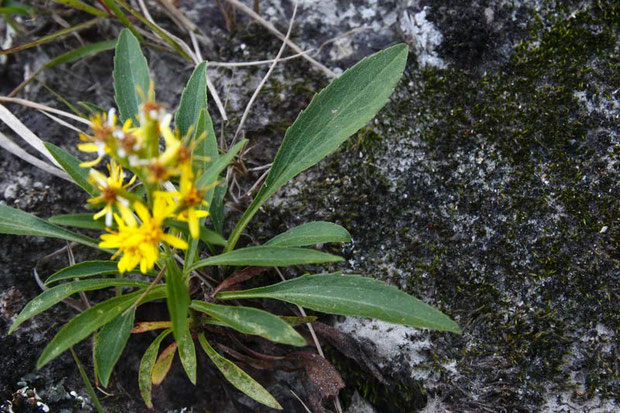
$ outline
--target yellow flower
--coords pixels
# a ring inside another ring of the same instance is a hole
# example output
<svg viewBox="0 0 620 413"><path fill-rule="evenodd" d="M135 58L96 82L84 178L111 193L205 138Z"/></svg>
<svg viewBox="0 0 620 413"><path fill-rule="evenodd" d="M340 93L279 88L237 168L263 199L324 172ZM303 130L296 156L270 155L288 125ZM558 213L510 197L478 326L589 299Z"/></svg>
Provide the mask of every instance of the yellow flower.
<svg viewBox="0 0 620 413"><path fill-rule="evenodd" d="M200 224L199 220L209 215L208 211L198 208L202 206L207 207L210 205L204 200L204 196L208 189L199 190L195 185L194 177L190 162L184 166L181 174L179 191L173 192L159 192L160 196L164 196L175 205L178 220L188 222L190 233L193 238L198 238L200 230Z"/></svg>
<svg viewBox="0 0 620 413"><path fill-rule="evenodd" d="M125 189L133 184L136 178L135 174L127 184L123 184L124 180L124 173L122 167L112 160L108 165L109 178L93 168L89 172L90 180L95 184L101 195L90 199L86 202L93 204L98 204L105 203L105 207L92 217L96 220L105 215L105 226L111 226L115 205L124 217L132 214L129 208L129 201L121 195Z"/></svg>
<svg viewBox="0 0 620 413"><path fill-rule="evenodd" d="M170 234L166 234L162 228L164 220L172 215L174 211L173 207L163 198L159 196L155 196L152 216L146 207L140 202L133 203L134 209L141 221L139 225L134 216L121 218L117 215L114 216L120 230L114 231L108 229L108 233L101 236L102 242L98 245L103 248L113 248L117 250L113 258L123 255L118 264L120 273L133 270L139 263L141 272L145 273L153 268L159 256L159 244L164 242L175 248L185 249L189 246L185 241Z"/></svg>
<svg viewBox="0 0 620 413"><path fill-rule="evenodd" d="M92 135L80 134L80 139L87 143L78 144L77 146L79 150L89 153L97 153L98 156L95 160L81 163L80 167L91 167L99 163L103 157L110 152L110 147L109 142L112 138L114 130L116 126L116 115L114 109L110 109L108 113L99 113L90 119L91 125Z"/></svg>
<svg viewBox="0 0 620 413"><path fill-rule="evenodd" d="M169 126L172 117L170 114L166 114L159 124L159 130L165 141L165 150L150 162L147 167L149 181L159 183L167 179L172 176L179 176L182 172L181 168L191 161L191 150L186 146L178 135L178 130L175 134Z"/></svg>
<svg viewBox="0 0 620 413"><path fill-rule="evenodd" d="M113 133L114 140L112 142L117 156L122 159L129 157L131 159L139 154L143 149L143 140L140 128L133 127L131 119L127 119L121 128L116 128Z"/></svg>

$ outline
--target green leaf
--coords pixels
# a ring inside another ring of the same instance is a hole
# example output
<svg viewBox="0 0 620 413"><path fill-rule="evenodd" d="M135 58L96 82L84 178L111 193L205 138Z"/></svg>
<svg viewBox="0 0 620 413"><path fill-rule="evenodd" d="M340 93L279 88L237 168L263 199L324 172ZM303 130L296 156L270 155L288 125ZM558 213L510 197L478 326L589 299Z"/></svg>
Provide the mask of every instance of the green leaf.
<svg viewBox="0 0 620 413"><path fill-rule="evenodd" d="M248 141L243 139L232 147L226 154L211 162L203 173L197 180L196 185L199 188L207 187L217 181L220 174L230 163L237 154Z"/></svg>
<svg viewBox="0 0 620 413"><path fill-rule="evenodd" d="M339 225L327 222L316 221L308 223L292 228L285 232L278 235L265 243L264 245L286 247L299 247L331 242L347 242L351 241L351 237L348 231Z"/></svg>
<svg viewBox="0 0 620 413"><path fill-rule="evenodd" d="M94 196L98 193L88 180L89 170L88 168L83 168L79 166L81 161L72 155L60 148L50 143L46 142L44 145L69 176L73 179L75 183L81 187L92 196Z"/></svg>
<svg viewBox="0 0 620 413"><path fill-rule="evenodd" d="M192 58L188 55L184 49L177 40L174 39L169 33L162 29L156 24L150 20L146 18L139 12L131 7L128 3L123 0L113 0L124 8L136 19L149 28L152 32L157 34L160 38L170 45L179 55L188 61L194 63Z"/></svg>
<svg viewBox="0 0 620 413"><path fill-rule="evenodd" d="M193 154L196 158L193 163L198 165L198 170L202 172L207 171L209 165L216 161L219 157L219 154L217 140L210 115L205 107L200 113L197 121L197 125L194 137L196 146L193 150ZM204 199L210 204L214 195L214 190L210 190L205 195ZM201 219L201 223L205 220Z"/></svg>
<svg viewBox="0 0 620 413"><path fill-rule="evenodd" d="M317 320L317 316L281 316L280 318L288 324L294 327L298 326L303 324L312 323Z"/></svg>
<svg viewBox="0 0 620 413"><path fill-rule="evenodd" d="M283 185L302 171L314 165L338 148L346 139L368 123L387 102L403 72L407 60L408 48L406 44L400 44L384 50L364 59L335 79L315 97L287 131L281 146L275 158L271 169L261 189L236 226L229 239L226 251L233 250L243 230L262 205Z"/></svg>
<svg viewBox="0 0 620 413"><path fill-rule="evenodd" d="M88 5L83 2L79 0L53 0L56 2L67 5L74 8L87 12L87 13L102 17L108 17L108 14L104 11Z"/></svg>
<svg viewBox="0 0 620 413"><path fill-rule="evenodd" d="M133 293L119 296L105 301L93 306L76 316L65 325L48 344L43 351L37 362L37 368L39 369L61 354L69 348L84 339L97 330L113 320L120 314L132 305L143 293L142 289ZM165 286L156 286L142 299L141 304L154 300L166 297Z"/></svg>
<svg viewBox="0 0 620 413"><path fill-rule="evenodd" d="M200 229L199 239L206 243L223 246L226 245L226 241L221 235L202 226ZM185 222L170 219L165 221L166 225L176 228L180 230L186 234L189 234L189 228L187 223Z"/></svg>
<svg viewBox="0 0 620 413"><path fill-rule="evenodd" d="M149 90L151 80L148 65L146 59L142 53L138 41L132 33L127 29L123 29L119 37L116 47L114 61L114 70L113 74L114 80L115 99L120 112L120 118L123 123L127 119L136 118L141 100L138 89L146 96Z"/></svg>
<svg viewBox="0 0 620 413"><path fill-rule="evenodd" d="M196 357L194 343L189 328L189 312L190 298L188 285L183 273L177 265L173 257L166 258L166 274L167 304L173 331L175 339L179 346L179 355L188 377L194 385L196 382Z"/></svg>
<svg viewBox="0 0 620 413"><path fill-rule="evenodd" d="M91 384L87 374L85 370L79 360L75 351L71 347L71 352L75 362L77 366L87 391L98 413L105 413L105 412L99 400L95 391Z"/></svg>
<svg viewBox="0 0 620 413"><path fill-rule="evenodd" d="M211 119L206 108L206 86L205 84L204 95L205 107L200 110L196 125L196 129L193 138L193 143L194 147L192 151L194 165L201 175L207 168L208 164L219 157L216 138ZM189 247L186 254L185 264L185 268L191 266L194 262L198 253L199 241L192 238L189 243ZM209 190L204 196L205 201L210 204L213 197L214 190ZM199 218L199 226L202 233L204 228L205 218ZM211 249L213 243L201 236L200 239ZM198 209L206 209L201 204ZM215 235L220 235L211 231L207 231ZM223 240L225 245L227 241L220 237ZM205 70L204 76L207 75Z"/></svg>
<svg viewBox="0 0 620 413"><path fill-rule="evenodd" d="M208 163L216 160L219 156L217 137L215 133L212 120L205 105L205 108L201 111L196 123L195 124L196 126L194 135L194 139L198 139L204 134L204 138L196 141L193 151L194 156L202 157L202 159L197 159L193 162L200 164L199 171L205 171ZM206 161L204 157L210 158L210 161Z"/></svg>
<svg viewBox="0 0 620 413"><path fill-rule="evenodd" d="M243 248L230 252L207 258L196 262L190 269L190 271L206 266L224 265L243 266L275 266L280 267L293 265L310 264L315 264L329 262L339 262L345 260L341 257L310 249L281 247L261 246L251 247Z"/></svg>
<svg viewBox="0 0 620 413"><path fill-rule="evenodd" d="M0 55L7 55L13 53L19 52L23 50L44 44L57 39L63 36L86 29L96 24L101 21L100 16L91 20L75 25L65 28L51 34L35 38L33 41L7 49L0 49Z"/></svg>
<svg viewBox="0 0 620 413"><path fill-rule="evenodd" d="M221 234L223 233L223 229L225 217L224 199L227 192L227 186L224 184L219 184L213 191L213 197L211 201L210 211L210 215L212 223L214 228L217 233Z"/></svg>
<svg viewBox="0 0 620 413"><path fill-rule="evenodd" d="M78 292L89 291L111 287L119 286L136 287L136 288L149 286L149 284L144 282L128 279L122 279L101 279L77 281L56 286L45 291L28 303L20 313L15 320L9 331L9 335L20 325L25 321L34 316L39 314L68 297Z"/></svg>
<svg viewBox="0 0 620 413"><path fill-rule="evenodd" d="M461 331L457 324L441 312L398 289L383 282L370 278L357 275L343 275L337 273L329 274L307 275L269 286L242 291L230 291L217 293L216 297L222 300L260 298L269 298L281 300L314 310L332 314L373 318L392 323L421 328L426 328L460 333Z"/></svg>
<svg viewBox="0 0 620 413"><path fill-rule="evenodd" d="M56 66L60 64L71 63L82 59L105 51L114 49L116 45L117 41L116 39L112 40L102 41L85 45L60 55L46 63L44 67L48 68Z"/></svg>
<svg viewBox="0 0 620 413"><path fill-rule="evenodd" d="M156 361L160 346L160 345L164 338L168 336L173 330L165 330L154 340L144 353L140 363L138 381L141 395L146 404L149 409L153 409L153 405L151 397L152 383L151 374Z"/></svg>
<svg viewBox="0 0 620 413"><path fill-rule="evenodd" d="M4 205L0 204L0 233L6 234L39 236L63 239L69 241L73 241L99 250L97 241L88 237L74 233L63 228L59 227L26 212Z"/></svg>
<svg viewBox="0 0 620 413"><path fill-rule="evenodd" d="M7 13L18 14L26 16L35 16L35 8L31 6L17 1L11 0L0 1L0 13Z"/></svg>
<svg viewBox="0 0 620 413"><path fill-rule="evenodd" d="M117 263L113 261L86 261L66 267L51 275L45 282L46 285L65 279L85 278L97 275L105 275L118 273Z"/></svg>
<svg viewBox="0 0 620 413"><path fill-rule="evenodd" d="M267 406L275 409L282 410L281 406L266 389L246 373L233 363L216 352L207 341L202 332L198 337L201 346L215 365L229 382L236 388L251 398Z"/></svg>
<svg viewBox="0 0 620 413"><path fill-rule="evenodd" d="M106 112L104 108L101 107L90 102L84 101L78 101L77 104L86 110L90 115L94 115L101 114Z"/></svg>
<svg viewBox="0 0 620 413"><path fill-rule="evenodd" d="M221 321L232 328L245 334L256 335L266 338L272 341L295 346L303 346L307 345L306 340L288 324L279 317L265 311L249 307L220 305L196 300L193 300L191 304L192 309L205 313Z"/></svg>
<svg viewBox="0 0 620 413"><path fill-rule="evenodd" d="M76 213L72 214L66 214L49 217L48 221L53 224L73 227L85 229L101 230L105 230L106 226L103 218L96 220L93 219L94 213Z"/></svg>
<svg viewBox="0 0 620 413"><path fill-rule="evenodd" d="M135 309L129 312L121 314L111 322L103 327L96 335L93 349L95 370L96 374L99 378L103 387L107 387L111 374L123 351L131 334L135 317Z"/></svg>
<svg viewBox="0 0 620 413"><path fill-rule="evenodd" d="M118 0L103 0L108 9L112 11L118 19L126 28L130 30L135 37L137 41L143 42L144 40L140 34L137 29L129 19L122 11L117 4Z"/></svg>
<svg viewBox="0 0 620 413"><path fill-rule="evenodd" d="M206 62L203 61L196 66L182 94L180 103L175 115L175 125L179 130L182 136L186 136L191 127L195 133L200 114L207 109L207 93L206 70Z"/></svg>

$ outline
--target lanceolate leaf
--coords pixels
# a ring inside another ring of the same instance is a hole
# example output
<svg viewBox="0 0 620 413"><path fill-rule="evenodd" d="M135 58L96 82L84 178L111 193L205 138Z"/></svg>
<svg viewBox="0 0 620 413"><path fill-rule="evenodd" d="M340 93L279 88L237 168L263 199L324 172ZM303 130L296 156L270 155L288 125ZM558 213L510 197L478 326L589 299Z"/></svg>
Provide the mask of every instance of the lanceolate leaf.
<svg viewBox="0 0 620 413"><path fill-rule="evenodd" d="M180 104L175 115L175 125L180 131L182 136L185 136L192 127L195 133L197 122L202 111L206 110L207 106L206 62L203 61L196 66L182 94Z"/></svg>
<svg viewBox="0 0 620 413"><path fill-rule="evenodd" d="M141 101L139 90L146 96L149 90L151 80L148 65L146 59L142 53L138 41L129 29L123 29L118 40L115 51L113 76L114 80L115 99L120 112L120 118L123 122L127 119L136 117Z"/></svg>
<svg viewBox="0 0 620 413"><path fill-rule="evenodd" d="M162 340L172 332L172 330L166 330L159 335L146 350L141 360L139 371L139 376L138 381L141 395L146 404L149 409L153 408L151 396L152 382L152 378L151 378L153 367L154 367Z"/></svg>
<svg viewBox="0 0 620 413"><path fill-rule="evenodd" d="M52 224L46 221L28 213L5 205L0 204L0 233L9 234L39 236L57 238L76 242L94 248L99 249L97 241L88 237L78 234L72 232Z"/></svg>
<svg viewBox="0 0 620 413"><path fill-rule="evenodd" d="M198 337L201 346L215 365L229 382L235 387L251 398L265 405L275 409L282 410L281 406L266 389L233 363L216 352L207 341L204 334L200 333Z"/></svg>
<svg viewBox="0 0 620 413"><path fill-rule="evenodd" d="M66 279L81 278L92 277L90 276L113 274L118 273L117 263L112 261L86 261L65 268L51 275L45 282L46 285L55 282Z"/></svg>
<svg viewBox="0 0 620 413"><path fill-rule="evenodd" d="M102 41L85 45L58 56L47 63L44 66L48 68L56 66L60 64L71 63L92 55L105 51L114 49L116 45L117 41L116 39L112 40Z"/></svg>
<svg viewBox="0 0 620 413"><path fill-rule="evenodd" d="M226 250L232 251L243 230L260 207L283 185L302 171L312 166L337 149L341 143L371 120L380 109L384 106L401 76L407 60L408 48L405 44L398 44L364 59L335 80L317 95L287 131L281 146L275 158L271 169L261 189L236 226L231 235Z"/></svg>
<svg viewBox="0 0 620 413"><path fill-rule="evenodd" d="M196 357L194 344L189 329L189 312L190 298L188 286L182 272L177 265L173 257L169 257L166 261L166 275L167 303L175 339L179 346L179 356L191 382L195 384L196 380Z"/></svg>
<svg viewBox="0 0 620 413"><path fill-rule="evenodd" d="M199 239L206 243L209 243L214 245L218 245L222 246L226 244L226 240L219 234L204 227L201 227L200 230ZM185 232L187 235L189 232L189 228L187 223L175 220L166 220L166 224Z"/></svg>
<svg viewBox="0 0 620 413"><path fill-rule="evenodd" d="M205 108L200 110L194 135L193 162L200 174L207 170L209 164L213 162L219 157L216 138L211 119L206 108L206 84L205 87ZM185 268L192 265L197 255L199 240L191 238L189 248L186 254ZM201 234L200 240L211 247L212 242L202 237L202 233L211 234L220 238L225 246L226 242L218 233L208 230L204 226L205 218L200 218L199 223ZM213 198L214 190L212 187L204 196L205 200L210 206ZM199 206L201 210L210 207Z"/></svg>
<svg viewBox="0 0 620 413"><path fill-rule="evenodd" d="M107 300L96 305L86 310L75 317L64 326L48 344L37 361L37 368L41 368L68 349L111 321L128 308L139 298L143 291L138 291L133 293L124 295ZM164 286L156 286L142 299L141 304L154 300L164 298L166 294Z"/></svg>
<svg viewBox="0 0 620 413"><path fill-rule="evenodd" d="M88 180L88 168L83 168L79 166L80 160L62 149L50 143L46 142L44 145L69 176L73 179L75 183L84 189L88 193L93 196L98 192L93 187Z"/></svg>
<svg viewBox="0 0 620 413"><path fill-rule="evenodd" d="M290 229L266 242L264 245L286 247L299 247L313 245L321 243L334 242L349 242L351 237L348 231L339 225L327 222L322 222L318 221L304 224Z"/></svg>
<svg viewBox="0 0 620 413"><path fill-rule="evenodd" d="M195 300L190 304L192 309L205 313L221 321L232 328L245 334L258 335L272 341L295 346L304 346L307 344L304 338L298 333L288 324L280 318L268 312L254 308L238 306L229 306L221 305Z"/></svg>
<svg viewBox="0 0 620 413"><path fill-rule="evenodd" d="M227 192L227 186L224 182L216 187L213 191L213 197L211 201L210 211L210 215L212 223L214 228L217 233L222 234L225 216L224 199Z"/></svg>
<svg viewBox="0 0 620 413"><path fill-rule="evenodd" d="M174 356L178 347L178 342L174 342L164 349L157 359L151 371L151 377L152 383L156 385L160 385L163 381L167 375L170 370Z"/></svg>
<svg viewBox="0 0 620 413"><path fill-rule="evenodd" d="M102 328L96 335L94 349L94 358L95 370L103 387L107 387L111 374L123 351L131 334L132 329L135 317L135 308L127 313L123 313L111 322Z"/></svg>
<svg viewBox="0 0 620 413"><path fill-rule="evenodd" d="M20 324L32 317L44 311L68 297L78 292L89 291L111 287L121 286L136 287L146 287L150 284L144 282L128 279L97 279L89 280L77 281L56 286L45 291L28 303L20 313L15 320L9 331L10 335Z"/></svg>
<svg viewBox="0 0 620 413"><path fill-rule="evenodd" d="M329 274L307 275L265 287L241 291L220 292L216 296L220 300L258 298L272 298L292 303L314 310L332 314L373 318L388 322L422 328L450 331L460 334L460 329L457 324L442 313L434 308L396 288L378 280L357 275L343 275L337 274Z"/></svg>
<svg viewBox="0 0 620 413"><path fill-rule="evenodd" d="M87 229L104 230L106 227L105 222L103 218L96 220L92 219L94 214L90 213L77 213L73 214L66 214L49 217L48 221L53 224L73 227Z"/></svg>
<svg viewBox="0 0 620 413"><path fill-rule="evenodd" d="M232 252L226 253L201 260L195 263L189 270L194 270L206 266L222 265L245 266L275 266L279 267L284 266L344 261L345 260L341 257L310 249L266 246L258 246L239 249Z"/></svg>
<svg viewBox="0 0 620 413"><path fill-rule="evenodd" d="M217 181L219 175L230 163L237 154L247 142L245 138L233 146L226 154L211 162L205 171L197 180L196 186L199 188L207 187Z"/></svg>
<svg viewBox="0 0 620 413"><path fill-rule="evenodd" d="M194 164L198 164L200 166L197 170L204 171L207 169L207 165L219 158L218 144L213 125L212 120L206 107L200 112L197 122L194 136L195 142L195 146L192 153L197 157L194 161Z"/></svg>

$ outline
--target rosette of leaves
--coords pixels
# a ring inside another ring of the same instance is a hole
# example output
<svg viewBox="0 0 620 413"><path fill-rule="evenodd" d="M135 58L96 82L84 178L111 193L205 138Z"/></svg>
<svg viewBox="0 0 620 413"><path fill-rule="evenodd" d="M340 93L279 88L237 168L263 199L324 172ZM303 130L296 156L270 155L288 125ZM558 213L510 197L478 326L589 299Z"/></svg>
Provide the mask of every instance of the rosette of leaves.
<svg viewBox="0 0 620 413"><path fill-rule="evenodd" d="M370 277L338 273L308 274L282 282L246 289L238 288L250 278L270 268L344 261L341 257L312 248L318 244L349 242L351 237L344 227L328 222L312 222L293 228L261 245L236 248L239 237L263 204L287 182L334 151L349 137L370 121L388 100L404 69L408 51L406 45L399 44L367 57L345 72L316 95L287 131L268 175L260 190L228 236L221 232L223 185L205 195L211 210L210 218L202 221L200 237L192 240L186 224L175 222L170 223L189 243L188 251L178 251L184 264L180 266L174 256L163 253L158 266L164 277L157 283L142 281L129 274L120 277L114 261L85 261L60 270L46 280L47 290L27 304L13 324L10 333L28 319L75 294L109 288L116 292L112 297L84 310L63 326L47 345L37 362L38 369L90 335L94 335L94 363L97 380L104 387L108 385L113 370L132 333L162 330L141 358L138 381L142 397L148 408L152 408L151 385L162 383L177 353L190 381L196 383L197 374L196 341L223 376L235 387L256 401L276 409L282 407L267 390L222 353L251 366L257 353L249 347L248 340L269 340L297 355L287 360L299 359L300 349L310 345L299 330L314 317L299 317L282 304L277 315L265 310L276 300L324 313L373 318L396 324L460 333L458 325L438 310L394 287ZM206 186L215 183L246 141L239 142L226 153L220 153L207 106L206 66L205 61L196 67L184 91L175 116L175 125L182 135L193 133L195 158L204 160L200 184ZM134 36L125 28L116 43L114 66L115 97L122 120L137 116L140 99L139 90L148 90L151 79L146 61ZM98 249L97 241L65 227L101 229L104 225L92 219L92 214L73 214L42 219L5 205L0 205L0 233L58 238ZM76 184L92 194L93 190L78 159L50 143L47 148ZM170 319L156 322L135 321L136 308L152 301L165 302ZM221 283L212 286L196 281L206 277ZM163 342L169 343L160 353Z"/></svg>

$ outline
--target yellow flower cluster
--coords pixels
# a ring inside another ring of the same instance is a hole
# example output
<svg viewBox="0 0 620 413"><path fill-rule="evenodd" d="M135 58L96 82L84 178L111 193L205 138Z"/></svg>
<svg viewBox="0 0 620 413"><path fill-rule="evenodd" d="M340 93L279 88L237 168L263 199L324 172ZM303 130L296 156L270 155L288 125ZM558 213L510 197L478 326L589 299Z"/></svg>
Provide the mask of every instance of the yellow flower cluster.
<svg viewBox="0 0 620 413"><path fill-rule="evenodd" d="M141 272L146 273L154 267L159 257L163 243L175 248L184 249L188 247L187 241L176 235L165 232L166 220L171 219L187 222L191 238L198 238L200 231L200 219L209 215L204 198L208 188L196 188L196 175L193 170L191 148L187 142L191 133L184 139L170 127L172 117L161 105L152 100L152 86L149 95L142 104L135 124L130 118L120 125L113 109L106 114L100 114L91 118L91 134L81 134L80 139L84 142L77 146L81 151L98 154L95 160L82 163L81 166L90 168L89 179L99 194L88 200L89 204L102 208L92 218L98 219L104 216L107 233L101 235L100 247L116 249L113 259L119 257L118 268L122 274L139 266ZM107 175L91 167L98 165L105 156L111 157L107 166ZM131 189L139 177L146 195L144 199ZM178 189L164 192L164 188L172 188L167 181L178 178ZM133 177L125 183L125 169L132 171ZM160 137L165 143L164 151L160 151Z"/></svg>

